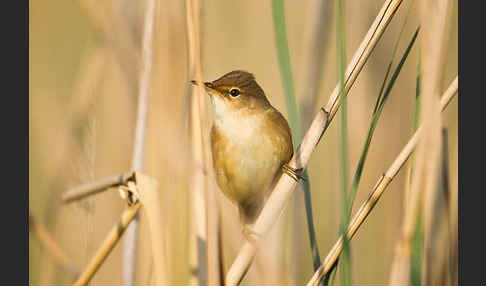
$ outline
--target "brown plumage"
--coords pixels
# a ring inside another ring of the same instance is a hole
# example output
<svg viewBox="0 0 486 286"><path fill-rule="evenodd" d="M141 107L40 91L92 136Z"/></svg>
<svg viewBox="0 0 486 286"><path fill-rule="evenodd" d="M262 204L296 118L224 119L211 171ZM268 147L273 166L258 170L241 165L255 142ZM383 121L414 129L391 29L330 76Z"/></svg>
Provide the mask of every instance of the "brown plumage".
<svg viewBox="0 0 486 286"><path fill-rule="evenodd" d="M205 83L205 89L210 94L214 113L214 121L211 131L211 145L213 157L213 165L218 186L225 195L238 206L241 220L245 224L252 224L260 212L268 195L280 172L281 166L289 161L293 153L291 132L288 123L278 110L273 107L266 97L263 90L257 83L253 75L245 71L233 71L212 82Z"/></svg>

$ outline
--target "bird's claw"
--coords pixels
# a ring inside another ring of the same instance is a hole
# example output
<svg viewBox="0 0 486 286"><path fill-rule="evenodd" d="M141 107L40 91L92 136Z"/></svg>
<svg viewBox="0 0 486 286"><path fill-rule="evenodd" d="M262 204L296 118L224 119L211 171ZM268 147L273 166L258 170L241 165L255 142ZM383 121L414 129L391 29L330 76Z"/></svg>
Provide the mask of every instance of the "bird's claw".
<svg viewBox="0 0 486 286"><path fill-rule="evenodd" d="M296 169L295 169L291 167L287 164L285 164L281 166L284 173L285 173L298 182L300 180L305 180L305 179L301 174L301 173L303 170L302 168Z"/></svg>

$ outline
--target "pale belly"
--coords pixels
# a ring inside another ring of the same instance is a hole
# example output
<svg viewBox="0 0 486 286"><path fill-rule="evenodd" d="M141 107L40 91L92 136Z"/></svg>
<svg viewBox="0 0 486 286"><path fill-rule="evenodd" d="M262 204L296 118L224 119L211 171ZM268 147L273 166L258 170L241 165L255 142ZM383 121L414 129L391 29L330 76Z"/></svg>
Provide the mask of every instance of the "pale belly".
<svg viewBox="0 0 486 286"><path fill-rule="evenodd" d="M217 128L218 132L212 132L212 145L213 159L218 185L222 192L230 199L236 203L248 203L262 201L268 192L271 184L275 175L282 163L282 153L274 147L275 137L265 132L262 132L259 118L253 118L246 120L240 119L222 123L212 128ZM215 142L215 135L220 139Z"/></svg>

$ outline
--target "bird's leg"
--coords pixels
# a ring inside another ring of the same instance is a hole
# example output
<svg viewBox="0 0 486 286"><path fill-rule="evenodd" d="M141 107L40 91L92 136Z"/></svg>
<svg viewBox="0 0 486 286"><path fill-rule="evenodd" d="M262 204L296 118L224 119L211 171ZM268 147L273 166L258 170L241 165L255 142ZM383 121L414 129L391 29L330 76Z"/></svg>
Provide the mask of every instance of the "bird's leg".
<svg viewBox="0 0 486 286"><path fill-rule="evenodd" d="M287 164L285 164L281 166L284 173L285 173L298 182L300 179L305 180L305 179L301 174L303 170L303 168L295 169L291 167Z"/></svg>

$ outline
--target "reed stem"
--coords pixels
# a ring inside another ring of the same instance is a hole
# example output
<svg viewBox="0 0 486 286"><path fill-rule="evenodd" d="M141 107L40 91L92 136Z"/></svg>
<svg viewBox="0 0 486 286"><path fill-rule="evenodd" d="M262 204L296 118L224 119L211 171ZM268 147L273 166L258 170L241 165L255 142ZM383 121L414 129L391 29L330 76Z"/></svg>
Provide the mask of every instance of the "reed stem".
<svg viewBox="0 0 486 286"><path fill-rule="evenodd" d="M126 209L122 214L120 219L112 228L103 242L101 246L97 251L84 271L73 285L78 286L86 285L92 278L122 236L127 227L134 218L141 206L141 202L138 202Z"/></svg>
<svg viewBox="0 0 486 286"><path fill-rule="evenodd" d="M155 12L155 0L148 0L145 15L141 54L143 63L142 69L140 74L137 119L135 133L135 137L132 164L132 171L142 172L143 168L148 110L148 102L150 82L152 67L152 48ZM122 286L131 286L135 284L136 256L136 248L138 236L139 215L135 214L134 221L128 229L127 234L125 239L122 266ZM129 200L138 201L136 197Z"/></svg>
<svg viewBox="0 0 486 286"><path fill-rule="evenodd" d="M389 168L384 175L381 176L363 204L361 206L351 221L347 231L347 235L348 239L351 239L372 210L387 187L407 160L410 155L416 146L423 132L423 126L420 126L415 133ZM317 285L322 278L327 274L339 257L343 248L343 237L341 236L332 248L319 269L307 284L306 286ZM441 98L441 109L444 110L457 91L457 76Z"/></svg>
<svg viewBox="0 0 486 286"><path fill-rule="evenodd" d="M119 186L124 185L133 178L133 172L129 172L118 175L116 175L104 178L97 181L82 185L68 190L63 194L61 199L63 203L70 203L104 191L110 188Z"/></svg>

